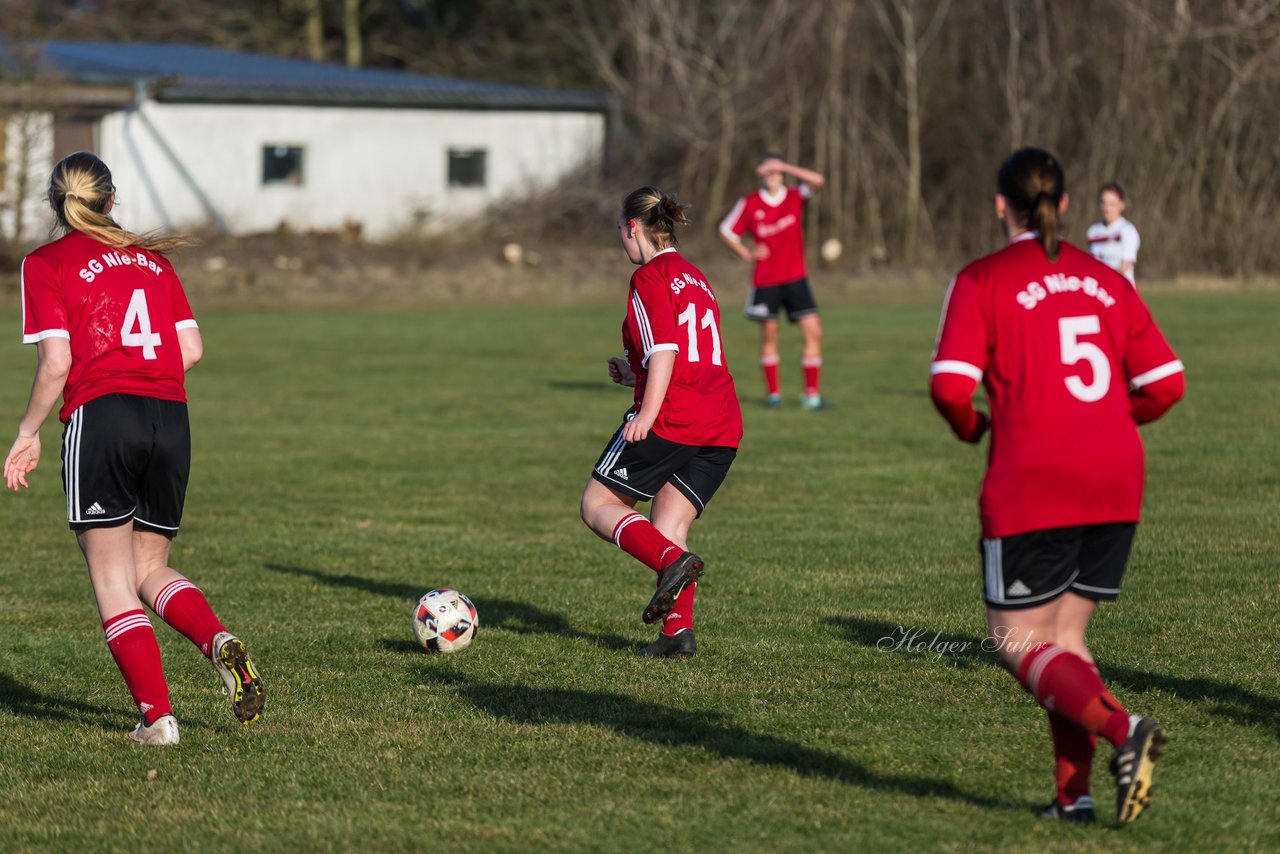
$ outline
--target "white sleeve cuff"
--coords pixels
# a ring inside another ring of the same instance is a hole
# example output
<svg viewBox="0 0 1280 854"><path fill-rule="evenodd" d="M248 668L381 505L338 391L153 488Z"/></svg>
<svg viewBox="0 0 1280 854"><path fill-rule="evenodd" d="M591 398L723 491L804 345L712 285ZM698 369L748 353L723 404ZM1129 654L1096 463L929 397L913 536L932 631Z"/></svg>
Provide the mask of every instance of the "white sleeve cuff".
<svg viewBox="0 0 1280 854"><path fill-rule="evenodd" d="M70 336L68 331L63 329L48 329L31 335L24 334L23 339L23 344L34 344L46 339L55 338L61 338L69 340Z"/></svg>
<svg viewBox="0 0 1280 854"><path fill-rule="evenodd" d="M957 360L940 360L932 362L930 373L934 375L945 373L958 374L968 377L978 382L982 380L983 370L975 365Z"/></svg>
<svg viewBox="0 0 1280 854"><path fill-rule="evenodd" d="M1184 364L1179 360L1175 360L1133 377L1130 381L1130 389L1135 390L1152 383L1184 371Z"/></svg>
<svg viewBox="0 0 1280 854"><path fill-rule="evenodd" d="M188 319L186 320L178 321L175 325L175 329L179 330L191 328L199 329L197 322L193 319Z"/></svg>
<svg viewBox="0 0 1280 854"><path fill-rule="evenodd" d="M645 354L641 363L642 367L647 367L650 357L656 352L664 350L679 351L678 345L671 343L667 344L657 344L650 348Z"/></svg>

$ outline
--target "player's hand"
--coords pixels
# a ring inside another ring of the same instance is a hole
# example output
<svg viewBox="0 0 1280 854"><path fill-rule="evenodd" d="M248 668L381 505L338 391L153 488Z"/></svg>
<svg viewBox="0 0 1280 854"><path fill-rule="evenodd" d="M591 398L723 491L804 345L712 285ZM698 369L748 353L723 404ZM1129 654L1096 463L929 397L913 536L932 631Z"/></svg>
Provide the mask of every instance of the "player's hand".
<svg viewBox="0 0 1280 854"><path fill-rule="evenodd" d="M990 426L990 420L987 414L981 411L977 411L977 422L970 436L966 441L977 444Z"/></svg>
<svg viewBox="0 0 1280 854"><path fill-rule="evenodd" d="M611 380L616 383L629 387L634 387L636 383L636 376L630 367L629 363L625 358L615 357L608 358L608 370Z"/></svg>
<svg viewBox="0 0 1280 854"><path fill-rule="evenodd" d="M768 158L760 163L756 169L757 175L763 176L769 173L782 171L787 166L786 162L778 158Z"/></svg>
<svg viewBox="0 0 1280 854"><path fill-rule="evenodd" d="M37 467L41 452L39 434L31 437L18 437L11 448L5 460L3 472L7 488L17 491L19 485L29 488L25 475Z"/></svg>
<svg viewBox="0 0 1280 854"><path fill-rule="evenodd" d="M623 429L623 435L624 441L633 444L640 442L647 438L655 417L651 416L646 416L642 413L630 420Z"/></svg>
<svg viewBox="0 0 1280 854"><path fill-rule="evenodd" d="M761 244L755 244L751 251L751 258L757 261L765 260L770 257L770 251L767 245Z"/></svg>

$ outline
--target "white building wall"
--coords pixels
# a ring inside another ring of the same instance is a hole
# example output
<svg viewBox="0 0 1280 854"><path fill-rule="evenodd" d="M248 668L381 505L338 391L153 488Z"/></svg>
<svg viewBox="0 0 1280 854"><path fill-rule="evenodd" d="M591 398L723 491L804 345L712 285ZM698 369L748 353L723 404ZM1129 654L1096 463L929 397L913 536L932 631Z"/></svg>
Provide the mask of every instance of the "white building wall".
<svg viewBox="0 0 1280 854"><path fill-rule="evenodd" d="M46 235L53 222L53 215L45 200L52 166L53 142L53 115L48 113L29 112L6 115L4 140L6 171L3 188L0 192L0 231L7 237L31 240ZM15 233L21 219L22 234ZM22 212L21 218L17 215L20 207Z"/></svg>
<svg viewBox="0 0 1280 854"><path fill-rule="evenodd" d="M545 187L600 154L604 138L604 117L593 113L485 111L285 106L176 104L147 101L139 110L110 114L100 123L99 153L112 169L118 196L117 219L130 230L181 229L220 224L234 234L268 231L285 224L292 229L338 229L351 222L359 223L366 238L381 239L417 231L437 231L483 210L489 203ZM262 185L263 148L278 144L304 148L302 183ZM486 185L480 189L447 186L448 149L486 149Z"/></svg>

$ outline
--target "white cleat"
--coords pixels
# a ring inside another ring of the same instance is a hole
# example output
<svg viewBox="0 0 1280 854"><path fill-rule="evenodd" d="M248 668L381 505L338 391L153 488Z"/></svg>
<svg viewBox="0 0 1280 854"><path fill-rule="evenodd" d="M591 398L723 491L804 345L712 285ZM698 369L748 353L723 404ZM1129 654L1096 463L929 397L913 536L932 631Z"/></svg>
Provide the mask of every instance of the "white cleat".
<svg viewBox="0 0 1280 854"><path fill-rule="evenodd" d="M180 741L179 731L176 719L173 715L163 715L155 720L150 726L146 726L144 721L140 721L138 725L129 733L129 738L140 744L151 746L162 746L176 744Z"/></svg>

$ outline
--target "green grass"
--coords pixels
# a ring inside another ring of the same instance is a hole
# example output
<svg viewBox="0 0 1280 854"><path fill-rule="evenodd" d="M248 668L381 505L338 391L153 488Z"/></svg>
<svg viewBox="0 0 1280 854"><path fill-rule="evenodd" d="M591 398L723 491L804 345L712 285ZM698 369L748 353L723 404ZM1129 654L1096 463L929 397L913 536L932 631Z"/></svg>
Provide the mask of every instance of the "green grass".
<svg viewBox="0 0 1280 854"><path fill-rule="evenodd" d="M1143 430L1150 457L1146 511L1121 601L1100 611L1090 637L1104 675L1122 702L1165 723L1171 739L1150 814L1126 830L1043 825L1031 811L1052 796L1052 762L1043 711L984 653L975 503L985 452L954 441L925 394L938 299L914 294L825 307L827 392L836 409L812 414L794 406L799 358L784 363L785 409L759 407L753 327L726 317L726 349L745 399L746 438L728 482L690 538L709 563L698 606L699 657L686 663L637 661L631 651L652 638L639 619L653 576L580 525L576 504L588 471L628 402L604 377L604 358L616 352L622 307L463 307L408 311L201 312L208 357L190 379L195 458L185 523L172 560L205 590L224 621L247 640L270 688L265 721L250 730L235 725L209 666L183 638L157 624L183 743L174 749L142 750L124 739L134 714L101 638L82 561L64 524L55 423L45 427L46 460L29 491L0 500L6 546L0 583L0 849L254 849L713 851L1272 849L1280 845L1280 701L1275 653L1280 373L1274 341L1277 294L1153 293L1148 300L1188 367L1189 396L1166 420ZM408 615L416 595L445 584L470 594L483 624L470 651L434 658L414 648ZM29 384L34 354L10 342L0 349L0 424L17 423ZM901 628L969 647L941 653L878 648ZM1105 818L1112 816L1106 749L1098 752L1094 786ZM0 308L0 329L17 330L16 307Z"/></svg>

